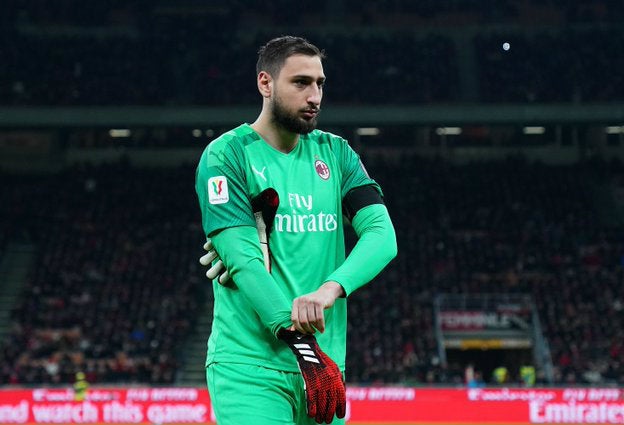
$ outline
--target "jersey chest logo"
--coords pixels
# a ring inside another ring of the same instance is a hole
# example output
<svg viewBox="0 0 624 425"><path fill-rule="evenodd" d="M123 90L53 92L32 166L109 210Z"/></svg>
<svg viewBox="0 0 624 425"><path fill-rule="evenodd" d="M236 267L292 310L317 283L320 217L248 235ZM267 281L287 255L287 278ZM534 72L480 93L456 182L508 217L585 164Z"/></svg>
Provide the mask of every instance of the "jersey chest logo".
<svg viewBox="0 0 624 425"><path fill-rule="evenodd" d="M266 182L267 180L264 174L266 169L266 166L263 167L262 170L259 171L253 164L252 166L252 171L259 176Z"/></svg>
<svg viewBox="0 0 624 425"><path fill-rule="evenodd" d="M319 159L317 159L314 164L314 167L318 175L324 180L328 180L330 176L330 170L326 163L323 161Z"/></svg>

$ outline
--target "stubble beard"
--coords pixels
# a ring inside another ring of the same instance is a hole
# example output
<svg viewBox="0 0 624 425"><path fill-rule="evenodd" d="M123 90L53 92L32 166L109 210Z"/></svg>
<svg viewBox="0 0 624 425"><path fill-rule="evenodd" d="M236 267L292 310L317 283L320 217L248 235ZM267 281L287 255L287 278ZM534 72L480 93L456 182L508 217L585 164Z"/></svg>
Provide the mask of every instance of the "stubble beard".
<svg viewBox="0 0 624 425"><path fill-rule="evenodd" d="M300 134L307 134L311 132L316 128L317 122L317 116L309 120L306 120L300 117L295 113L288 111L283 105L277 96L274 96L272 104L272 121L279 127L290 132Z"/></svg>

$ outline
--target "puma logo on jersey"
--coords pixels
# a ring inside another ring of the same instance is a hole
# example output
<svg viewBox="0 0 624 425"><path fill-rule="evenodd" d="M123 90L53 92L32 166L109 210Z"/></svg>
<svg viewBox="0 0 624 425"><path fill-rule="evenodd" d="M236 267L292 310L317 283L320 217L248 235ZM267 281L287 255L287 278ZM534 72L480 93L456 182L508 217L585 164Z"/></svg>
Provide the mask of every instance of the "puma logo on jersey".
<svg viewBox="0 0 624 425"><path fill-rule="evenodd" d="M266 170L266 166L263 167L261 171L259 171L254 167L256 166L252 165L252 171L256 174L260 176L266 182L267 180L264 174L265 170Z"/></svg>
<svg viewBox="0 0 624 425"><path fill-rule="evenodd" d="M294 344L294 345L302 356L305 361L316 363L320 363L320 362L316 357L315 353L314 352L311 348L309 344L302 343L300 344Z"/></svg>

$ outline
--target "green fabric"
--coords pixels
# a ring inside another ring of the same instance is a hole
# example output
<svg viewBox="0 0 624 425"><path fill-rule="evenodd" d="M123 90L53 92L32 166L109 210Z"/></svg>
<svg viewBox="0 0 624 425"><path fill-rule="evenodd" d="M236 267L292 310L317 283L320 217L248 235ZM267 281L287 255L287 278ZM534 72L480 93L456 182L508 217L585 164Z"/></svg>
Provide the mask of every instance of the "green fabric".
<svg viewBox="0 0 624 425"><path fill-rule="evenodd" d="M385 205L381 204L374 204L363 208L357 212L352 223L358 239L357 243L344 263L325 280L330 281L336 281L343 287L347 296L357 289L369 282L397 255L397 248L395 231Z"/></svg>
<svg viewBox="0 0 624 425"><path fill-rule="evenodd" d="M263 325L275 335L283 327L287 328L291 326L291 303L280 290L271 275L265 269L261 252L256 228L249 226L239 226L225 229L212 236L214 246L224 263L230 265L229 271L232 281L236 283L236 288L227 290L239 291L244 295L245 301L238 297L230 297L229 301L237 302L227 307L226 311L241 314L245 308L251 308L257 313ZM254 316L250 310L248 316Z"/></svg>
<svg viewBox="0 0 624 425"><path fill-rule="evenodd" d="M230 363L215 363L207 367L206 374L208 387L213 408L219 425L238 425L250 423L257 425L317 425L314 419L307 416L306 411L306 401L302 378L299 373L279 371L251 365ZM332 425L341 425L345 423L344 419L333 418Z"/></svg>
<svg viewBox="0 0 624 425"><path fill-rule="evenodd" d="M345 247L343 227L342 200L346 193L356 187L371 185L381 193L379 186L367 175L358 156L341 137L318 130L302 136L295 148L287 154L278 151L265 142L249 125L244 124L215 139L204 151L197 168L196 189L202 214L202 224L206 236L213 236L223 229L255 226L249 200L270 186L278 192L280 200L269 243L272 254L272 278L290 306L294 298L314 291L345 261ZM252 295L251 278L239 283L234 275L231 288L213 284L215 295L213 328L209 341L207 362L231 362L255 364L286 371L298 371L295 358L285 344L277 340L271 331L280 320L282 305L273 294L270 298L280 310L276 313L262 312L264 308L254 305L260 296ZM325 311L326 332L316 335L320 346L344 371L345 362L347 317L346 299L337 299L333 307ZM257 266L258 257L248 264L251 246L233 248L236 252L225 252L237 244L256 245L258 240L238 240L235 235L231 241L215 240L215 244L229 271L242 270L250 264ZM236 250L246 254L239 258ZM266 285L266 280L261 277L262 285Z"/></svg>

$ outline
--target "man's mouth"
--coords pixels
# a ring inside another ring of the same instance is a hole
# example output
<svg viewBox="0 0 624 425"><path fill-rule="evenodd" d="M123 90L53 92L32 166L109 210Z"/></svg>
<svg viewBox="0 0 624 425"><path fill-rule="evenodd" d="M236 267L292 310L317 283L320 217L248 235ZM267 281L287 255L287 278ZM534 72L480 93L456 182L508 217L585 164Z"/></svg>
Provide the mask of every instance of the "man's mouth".
<svg viewBox="0 0 624 425"><path fill-rule="evenodd" d="M304 118L309 119L315 118L319 111L318 109L309 109L311 110L306 110L302 111L302 114Z"/></svg>

